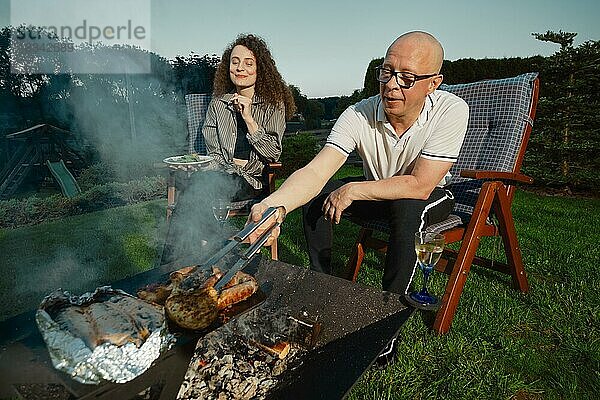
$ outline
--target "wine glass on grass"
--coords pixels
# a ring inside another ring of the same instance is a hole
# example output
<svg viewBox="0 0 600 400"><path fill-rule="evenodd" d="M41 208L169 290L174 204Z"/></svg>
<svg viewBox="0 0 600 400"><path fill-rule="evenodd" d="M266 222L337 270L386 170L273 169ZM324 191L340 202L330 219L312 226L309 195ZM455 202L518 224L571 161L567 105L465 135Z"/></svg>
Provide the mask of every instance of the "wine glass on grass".
<svg viewBox="0 0 600 400"><path fill-rule="evenodd" d="M426 308L436 308L439 304L439 300L428 292L427 287L428 280L435 266L441 257L444 246L444 236L440 234L431 232L415 232L415 249L417 256L418 265L423 273L423 285L421 291L414 291L409 294L409 298L419 307Z"/></svg>

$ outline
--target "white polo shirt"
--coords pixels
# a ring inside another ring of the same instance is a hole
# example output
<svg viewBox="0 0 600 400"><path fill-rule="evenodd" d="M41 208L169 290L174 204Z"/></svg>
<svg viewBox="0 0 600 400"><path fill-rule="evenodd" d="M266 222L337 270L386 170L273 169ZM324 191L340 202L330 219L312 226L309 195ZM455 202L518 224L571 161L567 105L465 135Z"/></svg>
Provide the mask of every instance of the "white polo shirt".
<svg viewBox="0 0 600 400"><path fill-rule="evenodd" d="M456 162L466 132L469 114L468 104L453 93L437 90L426 97L425 104L418 119L402 136L398 137L392 126L388 121L379 95L365 99L346 109L339 117L326 141L326 145L339 151L347 157L355 148L363 161L364 176L369 180L376 180L388 178L393 176L410 174L417 158L421 157L432 160ZM450 180L449 172L437 186L445 186Z"/></svg>

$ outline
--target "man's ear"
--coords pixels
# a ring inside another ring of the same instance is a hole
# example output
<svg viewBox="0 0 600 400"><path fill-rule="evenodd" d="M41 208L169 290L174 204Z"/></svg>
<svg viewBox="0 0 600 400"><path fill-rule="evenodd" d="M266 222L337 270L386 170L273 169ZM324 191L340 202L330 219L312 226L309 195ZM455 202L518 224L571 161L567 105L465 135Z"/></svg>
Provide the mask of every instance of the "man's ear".
<svg viewBox="0 0 600 400"><path fill-rule="evenodd" d="M430 82L428 94L429 94L436 90L441 84L443 80L443 76L442 73L431 80Z"/></svg>

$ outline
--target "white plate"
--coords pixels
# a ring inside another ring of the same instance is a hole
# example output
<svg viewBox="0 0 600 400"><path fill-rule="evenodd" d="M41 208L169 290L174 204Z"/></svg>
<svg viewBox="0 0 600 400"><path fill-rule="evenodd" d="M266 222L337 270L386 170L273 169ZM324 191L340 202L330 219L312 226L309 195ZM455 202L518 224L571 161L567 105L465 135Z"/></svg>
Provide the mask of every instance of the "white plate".
<svg viewBox="0 0 600 400"><path fill-rule="evenodd" d="M213 157L209 156L201 155L182 155L176 156L168 157L163 160L164 163L175 166L195 166L199 165L206 164L213 160ZM192 156L198 161L193 161L189 160L190 156Z"/></svg>

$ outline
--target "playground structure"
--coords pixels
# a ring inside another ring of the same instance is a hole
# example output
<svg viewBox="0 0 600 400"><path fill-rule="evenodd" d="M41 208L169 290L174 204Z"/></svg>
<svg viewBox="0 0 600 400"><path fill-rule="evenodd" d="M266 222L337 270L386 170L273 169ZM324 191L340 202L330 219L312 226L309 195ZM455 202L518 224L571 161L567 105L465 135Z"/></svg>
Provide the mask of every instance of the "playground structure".
<svg viewBox="0 0 600 400"><path fill-rule="evenodd" d="M79 169L84 165L84 161L69 143L69 138L73 136L69 131L47 124L39 124L21 131L6 135L12 153L7 164L0 172L0 200L5 200L14 196L25 182L42 179L49 176L54 177L63 194L68 197L72 197L81 191L70 169Z"/></svg>
<svg viewBox="0 0 600 400"><path fill-rule="evenodd" d="M59 185L64 196L70 198L74 197L82 191L74 177L71 173L67 168L63 160L62 159L56 162L52 162L49 160L46 161L46 164L55 179Z"/></svg>

